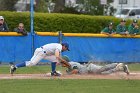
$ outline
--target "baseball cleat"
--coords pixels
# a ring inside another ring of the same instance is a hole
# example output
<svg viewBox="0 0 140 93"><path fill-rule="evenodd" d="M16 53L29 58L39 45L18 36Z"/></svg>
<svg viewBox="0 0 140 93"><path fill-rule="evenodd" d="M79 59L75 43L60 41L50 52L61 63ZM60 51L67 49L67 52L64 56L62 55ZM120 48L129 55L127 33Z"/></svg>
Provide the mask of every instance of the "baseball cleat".
<svg viewBox="0 0 140 93"><path fill-rule="evenodd" d="M124 71L128 76L130 74L129 69L127 65L124 65L123 69L124 67Z"/></svg>
<svg viewBox="0 0 140 93"><path fill-rule="evenodd" d="M13 74L16 70L16 68L13 64L10 68L10 74L13 75Z"/></svg>
<svg viewBox="0 0 140 93"><path fill-rule="evenodd" d="M55 71L53 72L51 72L51 76L61 76L61 74Z"/></svg>

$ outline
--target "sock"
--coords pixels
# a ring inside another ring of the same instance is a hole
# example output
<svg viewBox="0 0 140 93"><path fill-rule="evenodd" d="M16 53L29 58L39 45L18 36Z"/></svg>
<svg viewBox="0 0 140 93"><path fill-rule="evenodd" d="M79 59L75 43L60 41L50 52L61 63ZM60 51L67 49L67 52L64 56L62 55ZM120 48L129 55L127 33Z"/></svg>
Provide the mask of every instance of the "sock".
<svg viewBox="0 0 140 93"><path fill-rule="evenodd" d="M26 67L25 62L24 62L14 65L18 68L21 67L25 67L25 65Z"/></svg>
<svg viewBox="0 0 140 93"><path fill-rule="evenodd" d="M55 72L56 66L56 62L52 62L51 64L52 72Z"/></svg>

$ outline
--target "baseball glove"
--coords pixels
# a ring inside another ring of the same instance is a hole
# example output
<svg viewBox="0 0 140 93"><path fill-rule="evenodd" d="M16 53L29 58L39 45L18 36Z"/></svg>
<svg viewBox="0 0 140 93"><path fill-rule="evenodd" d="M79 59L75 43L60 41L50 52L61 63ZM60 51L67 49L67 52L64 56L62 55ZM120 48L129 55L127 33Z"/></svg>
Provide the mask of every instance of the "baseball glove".
<svg viewBox="0 0 140 93"><path fill-rule="evenodd" d="M68 56L64 55L66 56L62 56L62 59L65 60L60 62L63 68L64 67L70 68L72 66L69 64L69 60L70 61Z"/></svg>
<svg viewBox="0 0 140 93"><path fill-rule="evenodd" d="M62 61L60 62L63 68L64 67L70 68L72 66L66 61Z"/></svg>

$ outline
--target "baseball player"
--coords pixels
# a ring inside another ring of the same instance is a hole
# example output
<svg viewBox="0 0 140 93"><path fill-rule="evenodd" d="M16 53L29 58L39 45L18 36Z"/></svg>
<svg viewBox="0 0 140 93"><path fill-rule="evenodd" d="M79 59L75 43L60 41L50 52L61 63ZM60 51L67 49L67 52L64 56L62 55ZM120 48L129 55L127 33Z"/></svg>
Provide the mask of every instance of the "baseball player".
<svg viewBox="0 0 140 93"><path fill-rule="evenodd" d="M101 33L102 34L109 35L107 36L112 36L117 33L115 31L113 28L113 23L111 23L113 22L109 23L109 25L102 30Z"/></svg>
<svg viewBox="0 0 140 93"><path fill-rule="evenodd" d="M140 30L138 25L138 21L135 19L134 19L132 24L129 25L128 30L130 35L134 36L138 34L140 34Z"/></svg>
<svg viewBox="0 0 140 93"><path fill-rule="evenodd" d="M130 34L129 33L127 30L127 28L125 24L126 24L126 20L124 19L123 18L120 22L119 26L118 24L116 30L117 34L126 35Z"/></svg>
<svg viewBox="0 0 140 93"><path fill-rule="evenodd" d="M64 62L66 61L62 59L60 55L62 54L60 53L68 50L69 52L69 44L67 43L61 43L63 44L55 43L49 43L51 44L47 44L43 46L40 46L42 47L36 49L33 56L30 61L28 61L14 65L13 64L10 68L10 73L13 74L16 70L17 68L29 66L33 66L37 64L40 60L45 59L51 61L51 65L52 69L51 76L60 76L60 74L56 72L56 63L60 61L63 62Z"/></svg>
<svg viewBox="0 0 140 93"><path fill-rule="evenodd" d="M126 73L128 75L129 75L129 71L128 66L123 64L124 63L114 63L103 66L96 65L90 62L91 63L85 64L81 64L77 62L73 62L68 60L70 59L66 56L63 56L62 58L67 61L69 65L65 65L64 63L64 66L62 62L62 66L64 67L67 67L68 68L67 73L72 74L79 74L77 73L82 74L90 74L88 73L93 74L110 74L115 72L122 71Z"/></svg>

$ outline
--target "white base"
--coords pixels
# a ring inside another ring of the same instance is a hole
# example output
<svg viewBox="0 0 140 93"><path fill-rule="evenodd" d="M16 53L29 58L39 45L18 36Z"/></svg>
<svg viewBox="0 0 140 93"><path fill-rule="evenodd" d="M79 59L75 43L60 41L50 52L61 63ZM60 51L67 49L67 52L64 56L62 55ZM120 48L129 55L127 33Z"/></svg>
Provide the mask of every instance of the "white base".
<svg viewBox="0 0 140 93"><path fill-rule="evenodd" d="M51 75L51 73L50 72L45 75L50 77ZM62 75L61 71L55 71L60 74L61 74L61 77Z"/></svg>

